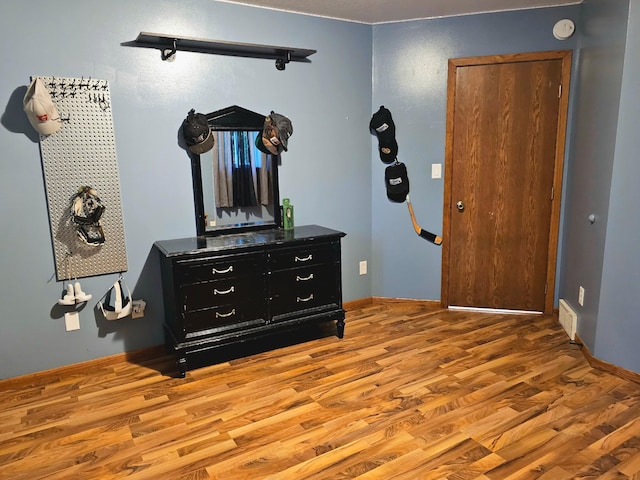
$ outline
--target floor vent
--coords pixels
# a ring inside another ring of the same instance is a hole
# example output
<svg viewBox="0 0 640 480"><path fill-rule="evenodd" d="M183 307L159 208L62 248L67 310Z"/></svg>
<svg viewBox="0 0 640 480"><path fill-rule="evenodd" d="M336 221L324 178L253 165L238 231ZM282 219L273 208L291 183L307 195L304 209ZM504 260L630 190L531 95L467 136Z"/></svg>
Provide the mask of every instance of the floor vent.
<svg viewBox="0 0 640 480"><path fill-rule="evenodd" d="M559 301L559 321L562 326L571 340L574 342L577 328L577 314L569 305L565 300L561 299Z"/></svg>

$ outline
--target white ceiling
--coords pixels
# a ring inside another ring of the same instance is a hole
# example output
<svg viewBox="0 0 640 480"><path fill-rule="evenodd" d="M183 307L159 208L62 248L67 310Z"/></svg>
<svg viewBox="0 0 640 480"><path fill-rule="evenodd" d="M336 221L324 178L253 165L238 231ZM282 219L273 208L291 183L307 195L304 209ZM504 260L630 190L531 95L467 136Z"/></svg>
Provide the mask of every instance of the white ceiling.
<svg viewBox="0 0 640 480"><path fill-rule="evenodd" d="M442 17L491 12L516 10L577 4L583 0L219 0L226 2L292 12L369 24L373 24Z"/></svg>

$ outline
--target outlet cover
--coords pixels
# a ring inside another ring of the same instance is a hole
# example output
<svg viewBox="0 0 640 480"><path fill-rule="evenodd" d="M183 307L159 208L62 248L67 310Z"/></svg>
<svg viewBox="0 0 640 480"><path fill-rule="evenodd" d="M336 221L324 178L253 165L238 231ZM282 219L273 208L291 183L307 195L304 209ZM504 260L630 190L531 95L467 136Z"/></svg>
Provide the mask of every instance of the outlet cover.
<svg viewBox="0 0 640 480"><path fill-rule="evenodd" d="M579 290L578 302L580 306L584 306L584 301L585 289L581 286L580 285Z"/></svg>
<svg viewBox="0 0 640 480"><path fill-rule="evenodd" d="M66 331L72 331L80 329L79 318L79 311L73 311L65 313L65 325Z"/></svg>
<svg viewBox="0 0 640 480"><path fill-rule="evenodd" d="M134 300L132 306L132 319L144 317L144 311L146 306L146 302L143 300Z"/></svg>
<svg viewBox="0 0 640 480"><path fill-rule="evenodd" d="M366 260L364 261L360 261L359 266L359 274L362 275L366 275L367 273L367 262Z"/></svg>

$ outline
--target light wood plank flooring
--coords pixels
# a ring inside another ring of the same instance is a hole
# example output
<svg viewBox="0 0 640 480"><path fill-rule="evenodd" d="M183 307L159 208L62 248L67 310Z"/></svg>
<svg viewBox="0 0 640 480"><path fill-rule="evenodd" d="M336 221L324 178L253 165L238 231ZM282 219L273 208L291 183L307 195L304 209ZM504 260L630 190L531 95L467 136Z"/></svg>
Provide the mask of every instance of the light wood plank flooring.
<svg viewBox="0 0 640 480"><path fill-rule="evenodd" d="M640 385L590 367L577 346L571 345L554 317L492 314L427 309L423 304L374 304L348 313L345 339L329 337L188 372L185 380L168 376L173 360L167 357L135 362L97 363L80 368L0 382L0 479L37 479L243 479L452 479L640 479Z"/></svg>

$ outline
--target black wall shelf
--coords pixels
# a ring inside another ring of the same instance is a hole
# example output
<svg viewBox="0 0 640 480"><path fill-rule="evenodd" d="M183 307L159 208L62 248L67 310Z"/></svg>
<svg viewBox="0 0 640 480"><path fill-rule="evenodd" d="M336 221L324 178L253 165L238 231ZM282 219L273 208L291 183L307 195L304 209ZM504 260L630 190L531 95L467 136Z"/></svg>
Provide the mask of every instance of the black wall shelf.
<svg viewBox="0 0 640 480"><path fill-rule="evenodd" d="M123 42L124 46L160 49L163 60L169 60L177 51L181 51L241 57L271 59L276 60L276 67L282 71L287 62L299 62L310 63L308 56L315 54L316 50L257 44L231 42L145 32L140 32L135 41Z"/></svg>

